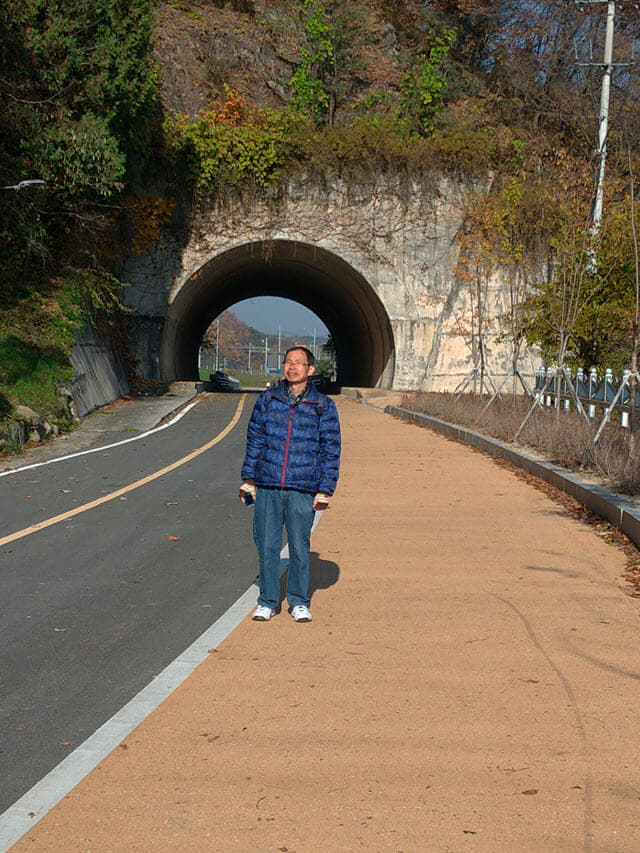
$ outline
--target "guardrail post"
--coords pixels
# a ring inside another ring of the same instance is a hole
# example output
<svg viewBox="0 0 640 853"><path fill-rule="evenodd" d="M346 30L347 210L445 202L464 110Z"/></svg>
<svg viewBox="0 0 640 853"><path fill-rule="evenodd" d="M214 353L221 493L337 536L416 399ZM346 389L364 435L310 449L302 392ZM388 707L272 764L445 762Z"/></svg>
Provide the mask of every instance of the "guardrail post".
<svg viewBox="0 0 640 853"><path fill-rule="evenodd" d="M604 395L604 402L606 403L610 402L609 395L608 391L609 391L610 386L613 390L613 378L612 369L607 368L605 372ZM615 395L615 388L613 391L613 395Z"/></svg>
<svg viewBox="0 0 640 853"><path fill-rule="evenodd" d="M553 389L553 384L552 380L553 374L553 369L549 367L546 372L546 380L547 384L552 391ZM553 400L552 396L548 393L545 397L545 404L549 407L551 407Z"/></svg>
<svg viewBox="0 0 640 853"><path fill-rule="evenodd" d="M593 396L593 391L594 387L597 387L597 371L595 367L590 368L589 376L588 397L590 401ZM594 404L590 403L588 409L588 413L590 418L595 417L596 409Z"/></svg>
<svg viewBox="0 0 640 853"><path fill-rule="evenodd" d="M626 368L623 372L622 384L623 390L620 401L620 405L627 405L631 403L631 398L629 392L631 371ZM621 412L621 418L620 422L621 426L626 429L629 428L630 424L629 412L623 409Z"/></svg>
<svg viewBox="0 0 640 853"><path fill-rule="evenodd" d="M630 388L630 383L631 371L626 368L623 372L622 383L625 389L625 391L621 398L621 404L628 405L631 401L629 390Z"/></svg>

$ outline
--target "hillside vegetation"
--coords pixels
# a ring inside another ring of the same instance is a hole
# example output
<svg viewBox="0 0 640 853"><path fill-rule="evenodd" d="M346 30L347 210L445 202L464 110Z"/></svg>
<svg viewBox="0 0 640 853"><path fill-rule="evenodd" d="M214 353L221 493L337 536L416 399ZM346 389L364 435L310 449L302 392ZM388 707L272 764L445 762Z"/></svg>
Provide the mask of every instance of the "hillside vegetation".
<svg viewBox="0 0 640 853"><path fill-rule="evenodd" d="M128 253L144 251L168 228L184 229L200 202L233 194L277 196L293 174L341 175L355 182L373 169L403 177L449 174L486 189L468 195L460 271L481 294L491 272L499 267L513 289L512 309L503 327L514 343L514 359L523 340L539 344L549 361L621 368L634 363L638 327L637 176L640 172L640 95L637 64L624 62L638 52L640 22L630 3L618 6L616 18L616 50L603 217L596 234L590 226L601 68L605 24L602 4L481 0L375 0L170 0L7 0L0 55L0 185L12 186L31 178L47 182L0 192L0 417L19 401L36 403L50 415L62 417L57 388L69 376L68 359L74 332L88 318L117 339L121 261Z"/></svg>

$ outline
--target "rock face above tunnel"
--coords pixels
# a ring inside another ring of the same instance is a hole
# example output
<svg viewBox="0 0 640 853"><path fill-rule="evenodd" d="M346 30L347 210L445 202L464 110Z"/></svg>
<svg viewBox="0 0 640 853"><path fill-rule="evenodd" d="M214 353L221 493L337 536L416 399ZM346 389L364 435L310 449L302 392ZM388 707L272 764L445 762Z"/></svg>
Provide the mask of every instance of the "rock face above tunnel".
<svg viewBox="0 0 640 853"><path fill-rule="evenodd" d="M458 238L467 188L446 180L405 181L376 176L369 185L296 183L277 204L257 201L250 210L240 205L215 206L199 213L185 242L165 242L146 255L130 258L124 276L130 284L123 297L135 313L138 332L135 354L147 376L165 381L193 378L199 343L206 327L221 311L243 299L263 295L280 296L300 301L316 313L331 331L338 355L339 379L343 384L401 389L454 390L472 371L478 312L478 284L461 269ZM497 277L482 284L482 320L487 332L483 342L488 371L497 384L511 371L510 342L497 340L501 316L508 310L509 287ZM520 362L521 373L531 376L533 368L531 357Z"/></svg>

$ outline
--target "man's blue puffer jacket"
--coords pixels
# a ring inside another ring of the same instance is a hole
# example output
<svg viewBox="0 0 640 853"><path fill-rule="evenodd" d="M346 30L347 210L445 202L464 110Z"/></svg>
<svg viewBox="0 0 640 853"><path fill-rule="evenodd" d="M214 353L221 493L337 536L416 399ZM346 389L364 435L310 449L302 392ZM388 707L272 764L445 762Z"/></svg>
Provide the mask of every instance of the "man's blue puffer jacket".
<svg viewBox="0 0 640 853"><path fill-rule="evenodd" d="M339 421L335 403L311 385L306 398L292 407L286 396L285 382L281 381L275 389L268 389L260 394L252 412L247 431L247 451L241 473L242 480L253 480L258 487L285 488L313 494L320 492L333 495L338 479L341 441Z"/></svg>

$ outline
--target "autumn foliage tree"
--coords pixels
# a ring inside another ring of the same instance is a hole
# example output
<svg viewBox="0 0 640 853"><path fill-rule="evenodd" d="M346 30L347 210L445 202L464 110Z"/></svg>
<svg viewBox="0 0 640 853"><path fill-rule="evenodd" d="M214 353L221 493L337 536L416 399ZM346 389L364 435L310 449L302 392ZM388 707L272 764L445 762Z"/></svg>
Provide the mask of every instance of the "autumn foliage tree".
<svg viewBox="0 0 640 853"><path fill-rule="evenodd" d="M224 310L208 328L204 337L205 345L211 355L217 354L220 370L226 364L228 369L235 370L242 370L246 369L248 348L252 338L250 327L242 321L230 310Z"/></svg>

